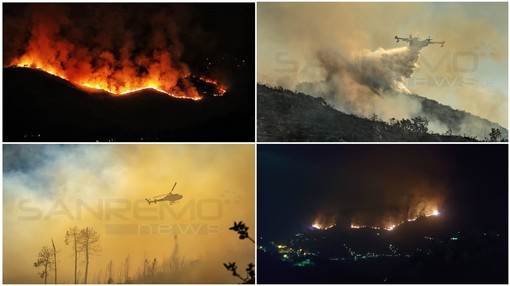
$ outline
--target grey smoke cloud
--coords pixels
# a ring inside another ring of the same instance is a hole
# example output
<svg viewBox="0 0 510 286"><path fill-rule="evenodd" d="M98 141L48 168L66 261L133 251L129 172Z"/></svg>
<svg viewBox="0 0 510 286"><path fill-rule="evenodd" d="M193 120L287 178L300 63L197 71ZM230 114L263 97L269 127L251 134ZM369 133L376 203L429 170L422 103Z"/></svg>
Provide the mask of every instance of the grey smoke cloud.
<svg viewBox="0 0 510 286"><path fill-rule="evenodd" d="M423 96L507 126L507 26L507 5L503 3L484 4L483 8L477 3L262 3L258 6L258 81L264 83L323 97L339 110L363 116L377 115L384 120L392 118L407 118L420 115L421 103L400 95L410 93ZM410 46L404 42L395 43L394 36L405 37L411 33L415 36L421 34L420 41ZM442 133L446 131L444 124L431 117L431 130ZM446 41L445 45L428 45L424 40L430 35L436 41ZM478 97L465 96L466 90L477 90ZM455 19L456 26L446 30L451 20ZM471 130L465 134L482 135L476 130Z"/></svg>
<svg viewBox="0 0 510 286"><path fill-rule="evenodd" d="M330 81L338 75L342 77L341 73L346 72L348 76L357 83L368 88L375 93L379 95L384 92L411 93L405 85L405 79L411 77L416 69L420 54L420 48L414 48L404 47L387 50L380 48L375 51L363 50L358 57L354 59L350 62L345 60L345 58L336 57L327 51L319 51L317 57L322 66L325 70L327 75L326 80Z"/></svg>

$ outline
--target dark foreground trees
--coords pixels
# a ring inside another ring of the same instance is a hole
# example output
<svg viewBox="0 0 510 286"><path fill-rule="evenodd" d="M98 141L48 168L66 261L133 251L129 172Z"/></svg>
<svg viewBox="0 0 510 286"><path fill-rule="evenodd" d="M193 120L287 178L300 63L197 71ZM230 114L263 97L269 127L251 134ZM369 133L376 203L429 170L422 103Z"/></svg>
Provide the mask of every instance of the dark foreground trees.
<svg viewBox="0 0 510 286"><path fill-rule="evenodd" d="M65 237L65 241L66 245L72 244L74 251L74 284L77 284L77 271L78 251L78 245L79 229L75 226L69 229L66 233Z"/></svg>
<svg viewBox="0 0 510 286"><path fill-rule="evenodd" d="M255 284L255 268L254 270L255 265L253 263L249 263L246 269L246 276L244 277L240 275L237 271L237 266L235 262L230 262L223 264L226 269L232 273L232 275L241 279L243 284ZM242 221L238 222L240 223L234 222L234 226L228 229L235 231L239 235L239 239L243 240L247 239L254 243L255 243L254 239L250 237L248 232L249 228Z"/></svg>
<svg viewBox="0 0 510 286"><path fill-rule="evenodd" d="M89 266L90 256L99 252L100 251L99 240L99 234L92 228L87 227L81 230L78 237L79 250L84 253L85 257L85 271L84 284L87 284L88 270Z"/></svg>
<svg viewBox="0 0 510 286"><path fill-rule="evenodd" d="M78 227L74 226L74 227L69 228L65 235L65 241L66 245L72 245L74 253L74 283L77 284L78 282L77 272L78 264L78 258L80 254L84 254L85 264L85 270L84 283L87 284L88 275L88 271L90 260L90 256L99 252L100 251L99 240L99 235L93 228L89 227L80 230ZM56 261L56 255L55 258Z"/></svg>
<svg viewBox="0 0 510 286"><path fill-rule="evenodd" d="M38 255L37 261L35 262L34 263L34 267L38 268L42 268L42 271L38 273L40 277L45 279L44 280L45 284L47 284L47 279L49 272L50 271L54 269L54 253L52 249L44 245Z"/></svg>
<svg viewBox="0 0 510 286"><path fill-rule="evenodd" d="M57 253L58 251L56 249L55 244L52 238L53 255L54 269L54 283L57 284Z"/></svg>

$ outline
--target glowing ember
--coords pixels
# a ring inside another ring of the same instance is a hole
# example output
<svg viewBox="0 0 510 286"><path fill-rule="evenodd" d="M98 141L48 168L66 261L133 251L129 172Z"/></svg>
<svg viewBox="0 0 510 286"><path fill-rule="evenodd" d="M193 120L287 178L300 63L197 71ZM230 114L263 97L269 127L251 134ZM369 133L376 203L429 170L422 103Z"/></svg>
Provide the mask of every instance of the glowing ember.
<svg viewBox="0 0 510 286"><path fill-rule="evenodd" d="M312 224L312 226L313 228L323 230L329 229L335 226L336 224L332 223L334 224L321 224L320 222L316 221Z"/></svg>
<svg viewBox="0 0 510 286"><path fill-rule="evenodd" d="M316 222L311 226L315 229L322 230L326 230L331 228L335 226L335 224L329 225L322 225Z"/></svg>
<svg viewBox="0 0 510 286"><path fill-rule="evenodd" d="M39 66L35 66L25 63L14 65L14 66L26 68L32 68L40 70L52 75L68 81L75 85L76 87L84 89L93 89L97 91L104 91L116 95L124 95L147 89L152 89L162 93L164 93L172 97L184 99L189 99L197 101L202 99L202 98L193 86L191 96L182 92L174 93L165 90L156 84L146 83L148 84L138 87L132 87L132 85L128 85L121 87L110 86L107 82L95 81L90 81L74 82L68 79L63 73L59 73L52 69L45 69ZM212 95L217 96L223 96L227 90L221 85L217 83L217 81L204 78L205 77L200 77L200 79L209 84L214 85L216 92Z"/></svg>
<svg viewBox="0 0 510 286"><path fill-rule="evenodd" d="M336 224L336 216L332 215L328 215L323 214L316 216L312 225L313 228L316 229L321 230L325 230L333 228Z"/></svg>
<svg viewBox="0 0 510 286"><path fill-rule="evenodd" d="M227 91L224 86L223 86L220 84L215 80L209 79L202 76L201 75L200 80L201 80L216 87L217 92L213 94L215 95L213 96L223 96L226 92Z"/></svg>
<svg viewBox="0 0 510 286"><path fill-rule="evenodd" d="M384 229L389 231L393 230L396 226L397 225L391 225L387 227L379 227L375 226L359 225L351 224L351 228L355 229L359 229L368 228L378 230Z"/></svg>
<svg viewBox="0 0 510 286"><path fill-rule="evenodd" d="M411 222L415 221L420 217L422 217L439 216L440 212L436 209L432 211L433 212L423 214L418 216L409 218L405 221L402 221L398 223L395 223L384 226L376 226L360 225L352 223L350 227L354 229L358 229L367 228L378 230L385 229L383 230L391 231L397 227L398 226L406 222Z"/></svg>

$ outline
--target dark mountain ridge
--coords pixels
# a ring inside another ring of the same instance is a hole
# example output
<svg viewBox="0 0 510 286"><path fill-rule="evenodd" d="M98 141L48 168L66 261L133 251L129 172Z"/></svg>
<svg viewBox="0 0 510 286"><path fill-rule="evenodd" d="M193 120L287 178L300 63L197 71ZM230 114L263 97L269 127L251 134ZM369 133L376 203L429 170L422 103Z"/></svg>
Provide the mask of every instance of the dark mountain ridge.
<svg viewBox="0 0 510 286"><path fill-rule="evenodd" d="M373 120L344 113L333 108L327 101L320 97L315 97L299 92L295 93L281 88L273 88L257 83L257 135L259 141L275 142L280 141L306 141L317 142L328 141L333 142L352 141L356 142L373 141L388 141L405 142L420 141L443 142L465 142L481 140L486 138L476 138L466 135L436 134L423 132L416 132L402 129L402 125L386 123L375 118ZM500 130L503 138L508 138L508 130L497 124L463 111L456 110L432 100L417 96L422 105L422 116L428 120L437 119L444 123L452 130L452 134L460 132L462 123L469 119L474 124L479 124L487 127L487 136L488 138L492 127ZM412 125L411 121L406 122Z"/></svg>
<svg viewBox="0 0 510 286"><path fill-rule="evenodd" d="M239 100L234 97L245 90L233 87L222 97L214 97L205 85L197 87L204 97L199 101L174 98L153 89L146 89L120 96L115 96L103 91L84 90L63 79L36 69L11 67L3 69L3 104L4 108L3 123L3 137L6 142L37 141L51 142L56 141L191 141L254 141L254 124L253 111L248 108L239 108Z"/></svg>

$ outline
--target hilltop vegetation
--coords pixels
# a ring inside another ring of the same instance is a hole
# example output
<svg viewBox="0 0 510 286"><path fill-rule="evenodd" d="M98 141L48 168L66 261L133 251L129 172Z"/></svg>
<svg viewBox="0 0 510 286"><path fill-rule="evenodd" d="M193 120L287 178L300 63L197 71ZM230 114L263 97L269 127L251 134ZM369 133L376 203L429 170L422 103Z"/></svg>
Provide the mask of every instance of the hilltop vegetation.
<svg viewBox="0 0 510 286"><path fill-rule="evenodd" d="M375 114L369 118L363 118L353 115L347 114L335 109L322 98L282 89L269 87L265 85L257 84L257 131L258 141L267 142L287 141L322 142L336 142L349 141L360 142L371 141L414 142L418 141L433 142L471 142L481 140L487 140L500 141L507 137L508 131L495 124L465 112L456 110L428 99L420 97L423 107L423 113L429 116L418 116L408 119L393 119L388 122L381 121ZM491 123L494 127L487 129L487 138L476 138L465 135L459 136L461 129L461 124L466 118L475 122L484 122ZM436 134L429 131L428 126L430 118L439 119L451 128L445 134Z"/></svg>

